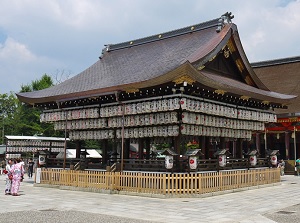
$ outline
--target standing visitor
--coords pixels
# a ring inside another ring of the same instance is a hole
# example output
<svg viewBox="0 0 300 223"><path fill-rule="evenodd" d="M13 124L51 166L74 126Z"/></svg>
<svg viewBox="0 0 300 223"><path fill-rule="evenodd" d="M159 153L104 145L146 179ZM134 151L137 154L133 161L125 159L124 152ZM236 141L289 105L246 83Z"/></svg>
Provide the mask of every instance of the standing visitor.
<svg viewBox="0 0 300 223"><path fill-rule="evenodd" d="M282 159L281 158L279 165L278 166L280 169L280 175L283 176L284 176L285 164L284 160Z"/></svg>
<svg viewBox="0 0 300 223"><path fill-rule="evenodd" d="M10 195L11 193L11 187L12 183L11 176L12 176L10 172L11 167L13 163L11 159L8 159L7 166L6 164L5 170L6 178L5 191L5 195Z"/></svg>
<svg viewBox="0 0 300 223"><path fill-rule="evenodd" d="M295 162L296 172L297 170L297 176L299 176L300 172L300 156Z"/></svg>
<svg viewBox="0 0 300 223"><path fill-rule="evenodd" d="M3 172L5 169L6 162L4 158L1 162L0 170L0 174L1 174L5 173Z"/></svg>
<svg viewBox="0 0 300 223"><path fill-rule="evenodd" d="M20 159L16 159L15 162L15 164L13 164L10 170L10 172L12 175L13 176L12 179L11 194L14 196L19 196L18 192L19 192L20 183L23 179L24 171L23 165L20 163Z"/></svg>
<svg viewBox="0 0 300 223"><path fill-rule="evenodd" d="M28 177L31 178L32 178L33 173L34 163L31 158L30 160L29 158L28 165Z"/></svg>

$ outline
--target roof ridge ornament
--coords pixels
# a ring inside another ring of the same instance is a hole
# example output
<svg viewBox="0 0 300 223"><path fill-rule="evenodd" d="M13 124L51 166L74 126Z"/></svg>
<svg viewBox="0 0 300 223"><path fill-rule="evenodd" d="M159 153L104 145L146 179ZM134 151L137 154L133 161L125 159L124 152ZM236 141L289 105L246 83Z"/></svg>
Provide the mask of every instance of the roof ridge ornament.
<svg viewBox="0 0 300 223"><path fill-rule="evenodd" d="M105 53L110 51L110 48L111 44L105 44L107 45L103 45L106 47L102 49L101 56L100 55L99 59L102 59Z"/></svg>
<svg viewBox="0 0 300 223"><path fill-rule="evenodd" d="M225 25L225 21L227 23L232 23L232 19L234 18L234 14L233 16L232 12L227 12L221 16L218 21L218 26L216 30L217 33L219 33Z"/></svg>

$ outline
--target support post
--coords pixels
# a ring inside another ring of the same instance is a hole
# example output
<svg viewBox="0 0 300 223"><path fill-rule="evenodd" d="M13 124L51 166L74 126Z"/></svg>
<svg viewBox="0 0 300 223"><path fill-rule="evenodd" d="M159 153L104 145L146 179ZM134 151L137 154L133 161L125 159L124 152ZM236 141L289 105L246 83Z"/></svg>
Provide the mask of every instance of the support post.
<svg viewBox="0 0 300 223"><path fill-rule="evenodd" d="M66 156L67 150L66 152L67 148L67 123L68 111L64 111L66 112L65 118L66 116L65 121L65 132L64 147L64 156L63 169L67 168L66 167Z"/></svg>

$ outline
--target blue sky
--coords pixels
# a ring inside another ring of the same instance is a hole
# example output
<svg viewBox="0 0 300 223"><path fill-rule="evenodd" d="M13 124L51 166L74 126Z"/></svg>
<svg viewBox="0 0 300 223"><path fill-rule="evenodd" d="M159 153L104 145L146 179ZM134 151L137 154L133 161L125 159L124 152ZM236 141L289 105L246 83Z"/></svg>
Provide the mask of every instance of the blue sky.
<svg viewBox="0 0 300 223"><path fill-rule="evenodd" d="M177 0L65 0L0 0L0 94L19 91L22 84L28 84L37 79L46 73L55 78L63 73L65 77L72 77L90 66L97 61L105 44L123 42L188 26L216 18L228 11L233 13L235 17L232 21L237 25L243 46L250 62L297 56L300 56L300 46L299 42L300 32L299 26L300 22L300 0L289 1L285 0L247 0L243 1L237 0L191 0L185 1Z"/></svg>

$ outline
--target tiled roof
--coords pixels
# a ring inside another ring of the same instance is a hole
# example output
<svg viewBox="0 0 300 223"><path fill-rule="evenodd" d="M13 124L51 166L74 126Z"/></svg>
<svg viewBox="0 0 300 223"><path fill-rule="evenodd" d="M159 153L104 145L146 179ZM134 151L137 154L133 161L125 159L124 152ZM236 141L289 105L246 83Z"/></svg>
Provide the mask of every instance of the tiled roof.
<svg viewBox="0 0 300 223"><path fill-rule="evenodd" d="M107 46L100 58L96 63L77 75L57 85L50 88L38 91L17 94L18 98L22 101L30 104L61 101L112 93L118 91L123 91L129 88L148 87L174 80L175 71L187 68L189 72L194 73L195 79L210 86L225 86L230 91L244 92L248 89L250 93L261 98L268 97L278 101L289 100L291 96L286 96L272 92L267 89L253 71L242 49L239 39L236 25L232 23L224 23L221 30L219 18L203 23L187 27L173 31L127 42ZM231 37L239 51L241 58L250 74L252 79L260 89L246 86L243 91L239 86L241 82L234 81L230 84L230 80L212 75L203 75L198 69L215 56L225 47ZM225 81L225 83L219 82L217 81Z"/></svg>
<svg viewBox="0 0 300 223"><path fill-rule="evenodd" d="M256 88L229 78L218 75L208 72L202 71L201 73L208 78L211 82L215 82L209 85L217 89L221 89L234 92L237 94L242 95L248 96L248 97L280 103L288 103L292 100L294 100L294 96L289 94L285 94L279 93L272 91L268 91Z"/></svg>
<svg viewBox="0 0 300 223"><path fill-rule="evenodd" d="M300 74L300 57L292 57L290 58L286 58L274 60L258 62L259 63L253 63L254 70L257 75L268 88L272 91L279 92L283 94L287 94L300 95L300 79L299 81ZM288 109L275 111L279 114L288 113L292 114L300 112L300 97L298 97L289 104Z"/></svg>
<svg viewBox="0 0 300 223"><path fill-rule="evenodd" d="M96 63L77 75L53 87L39 91L17 94L20 100L29 103L34 103L54 101L85 96L86 95L96 95L111 91L120 90L125 86L146 81L158 77L175 69L188 61L192 63L197 61L212 52L225 37L229 38L231 33L230 30L237 27L233 24L228 24L219 32L215 32L218 25L218 20L214 20L197 25L190 26L190 33L187 28L183 28L182 32L177 31L171 32L173 34L162 34L168 37L154 40L154 36L144 39L134 41L136 44L130 47L124 43L113 45L110 48ZM205 58L210 60L212 56Z"/></svg>

